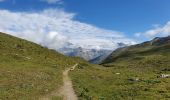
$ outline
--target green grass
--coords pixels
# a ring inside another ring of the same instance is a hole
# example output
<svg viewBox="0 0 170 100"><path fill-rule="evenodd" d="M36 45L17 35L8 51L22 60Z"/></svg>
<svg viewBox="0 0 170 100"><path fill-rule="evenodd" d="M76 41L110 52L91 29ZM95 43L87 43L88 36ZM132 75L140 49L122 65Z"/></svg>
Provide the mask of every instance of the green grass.
<svg viewBox="0 0 170 100"><path fill-rule="evenodd" d="M77 63L79 63L78 67L73 71L72 70L70 74L74 87L75 91L78 96L80 100L170 100L170 78L160 78L159 76L162 74L170 74L170 49L169 44L165 45L150 47L135 46L131 48L126 51L117 52L116 56L112 55L113 58L109 58L103 65L93 65L86 62L81 59L77 58L72 58L64 56L58 53L53 50L49 50L31 42L23 40L7 35L0 33L0 95L0 99L5 100L36 100L41 97L48 94L57 89L62 85L62 71L67 67L69 67ZM53 96L51 100L62 100L62 98Z"/></svg>
<svg viewBox="0 0 170 100"><path fill-rule="evenodd" d="M73 58L67 57L54 51L55 50L49 50L46 48L40 46L31 42L20 39L1 33L0 34L0 99L5 100L36 100L40 97L46 95L44 94L48 94L54 90L58 89L62 84L62 70L73 65L79 61L79 59L77 58Z"/></svg>
<svg viewBox="0 0 170 100"><path fill-rule="evenodd" d="M85 66L82 68L77 69L71 73L72 78L75 90L81 100L133 100L166 100L170 99L170 78L159 78L157 77L163 73L166 74L170 74L170 71L166 71L163 69L170 69L170 58L164 58L168 60L164 60L161 64L158 59L159 57L157 58L156 59L154 55L153 59L152 57L147 58L147 57L142 60L128 63L129 62L114 63L105 68L101 66L95 66L95 65L88 67L90 66ZM137 82L136 79L140 79ZM121 74L116 74L116 73L120 73Z"/></svg>
<svg viewBox="0 0 170 100"><path fill-rule="evenodd" d="M112 55L105 60L101 66L97 65L90 65L82 64L78 66L84 66L81 68L79 68L72 72L71 75L76 92L79 97L80 100L170 100L170 78L160 78L159 76L162 74L170 74L170 47L169 43L164 45L155 46L151 46L148 44L143 43L145 44L130 47L126 49L120 49L112 53Z"/></svg>

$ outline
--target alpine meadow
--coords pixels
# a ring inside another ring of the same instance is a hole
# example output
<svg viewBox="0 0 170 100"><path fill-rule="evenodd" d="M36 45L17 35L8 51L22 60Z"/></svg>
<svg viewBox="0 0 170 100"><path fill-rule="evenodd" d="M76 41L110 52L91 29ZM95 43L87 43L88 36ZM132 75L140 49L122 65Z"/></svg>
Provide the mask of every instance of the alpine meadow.
<svg viewBox="0 0 170 100"><path fill-rule="evenodd" d="M170 100L170 11L169 0L117 0L109 0L105 1L101 0L22 0L0 0L0 100Z"/></svg>

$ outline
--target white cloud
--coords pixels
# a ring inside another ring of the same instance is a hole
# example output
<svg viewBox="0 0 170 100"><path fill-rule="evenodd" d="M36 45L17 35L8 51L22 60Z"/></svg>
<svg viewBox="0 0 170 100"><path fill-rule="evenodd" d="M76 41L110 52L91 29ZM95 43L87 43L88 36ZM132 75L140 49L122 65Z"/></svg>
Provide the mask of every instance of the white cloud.
<svg viewBox="0 0 170 100"><path fill-rule="evenodd" d="M135 34L135 36L137 36L138 37L143 35L144 36L148 38L152 38L156 36L166 36L170 35L170 20L168 23L161 27L160 25L156 25L153 29L148 30L145 32L140 32Z"/></svg>
<svg viewBox="0 0 170 100"><path fill-rule="evenodd" d="M40 0L46 2L49 4L53 4L60 3L63 1L59 0Z"/></svg>
<svg viewBox="0 0 170 100"><path fill-rule="evenodd" d="M135 35L134 33L135 37L140 37L141 35L141 33L135 33Z"/></svg>
<svg viewBox="0 0 170 100"><path fill-rule="evenodd" d="M48 9L40 12L13 12L6 10L0 10L0 31L5 32L12 35L29 40L47 47L56 50L63 47L69 43L71 43L75 46L80 46L84 48L91 49L113 49L117 48L117 43L122 42L128 44L132 44L136 43L134 41L127 38L120 32L102 29L89 24L84 23L74 20L75 13L68 13L60 9Z"/></svg>

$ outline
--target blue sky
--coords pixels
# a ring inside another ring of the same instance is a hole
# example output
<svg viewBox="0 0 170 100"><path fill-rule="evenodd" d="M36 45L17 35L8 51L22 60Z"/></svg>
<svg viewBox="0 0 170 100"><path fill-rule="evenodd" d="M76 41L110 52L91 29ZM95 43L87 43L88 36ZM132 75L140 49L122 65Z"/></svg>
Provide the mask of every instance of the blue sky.
<svg viewBox="0 0 170 100"><path fill-rule="evenodd" d="M52 15L55 17L59 15L64 16L72 22L78 23L82 25L73 24L75 25L67 25L65 30L63 27L62 31L49 28L48 30L54 31L64 35L68 38L72 38L69 40L75 44L81 45L77 43L80 42L85 45L86 41L82 41L82 36L87 37L83 40L87 40L92 38L96 38L96 41L91 41L95 45L99 45L103 47L106 44L102 44L102 42L109 43L109 41L103 41L112 38L111 42L118 42L122 41L131 44L148 40L157 36L165 36L170 35L170 8L169 3L170 5L170 0L0 0L0 7L1 11L6 10L5 14L10 15L16 14L18 18L22 17L18 13L30 14L28 16L35 13L39 14L44 15L44 11L47 10L46 12L57 13ZM1 31L10 32L14 34L16 32L11 32L10 28L5 26L5 29L1 29ZM71 26L75 26L75 30L68 29L68 27L73 27ZM24 21L20 26L28 24ZM20 25L11 25L18 28ZM83 29L84 33L78 32ZM19 32L24 34L24 31L16 31ZM113 43L111 46L117 47ZM96 42L101 42L101 44L95 43ZM5 17L1 16L1 20ZM6 19L7 21L12 20L10 19ZM81 30L77 30L76 27L77 27ZM37 42L36 38L35 40L31 40ZM61 19L58 16L57 19ZM28 19L22 19L25 20L30 20ZM18 29L12 29L15 30L20 30ZM114 39L116 41L113 41L113 37ZM68 34L65 32L68 31ZM79 41L74 40L78 39ZM30 27L30 30L32 31ZM76 35L79 34L79 36ZM1 13L2 14L5 12Z"/></svg>
<svg viewBox="0 0 170 100"><path fill-rule="evenodd" d="M68 6L66 7L68 11L72 11L78 13L77 19L82 21L85 22L97 25L97 26L102 27L113 30L119 30L127 33L128 34L132 34L135 32L140 31L144 31L153 26L151 25L158 24L164 24L170 20L170 0L68 0L67 4Z"/></svg>

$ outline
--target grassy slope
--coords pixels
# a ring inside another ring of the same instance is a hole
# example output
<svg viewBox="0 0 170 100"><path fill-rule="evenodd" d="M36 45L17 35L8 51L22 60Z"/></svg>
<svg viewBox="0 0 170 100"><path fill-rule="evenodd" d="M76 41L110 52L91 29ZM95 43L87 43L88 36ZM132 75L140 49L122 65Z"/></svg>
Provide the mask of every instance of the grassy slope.
<svg viewBox="0 0 170 100"><path fill-rule="evenodd" d="M91 65L78 59L66 57L54 51L41 47L40 46L30 42L16 38L0 33L0 73L0 99L7 100L35 100L41 96L47 94L56 89L62 84L62 70L66 67L72 66L79 61L79 67L72 71L71 75L76 92L80 99L87 100L91 98L94 100L102 99L107 100L130 100L134 99L141 100L145 99L148 100L158 100L163 99L168 100L170 97L170 78L157 78L161 73L170 74L170 53L167 51L170 51L169 45L165 45L163 46L150 49L151 48L138 48L135 53L135 48L127 53L122 54L113 61L103 64L108 67L104 67L97 65ZM133 81L138 78L140 81ZM118 75L115 73L121 73Z"/></svg>
<svg viewBox="0 0 170 100"><path fill-rule="evenodd" d="M145 100L169 100L170 98L170 78L161 78L157 77L163 74L170 74L170 47L169 43L165 45L153 46L149 46L151 45L145 43L145 44L134 46L129 49L124 50L120 51L116 51L116 55L115 53L113 53L112 58L106 59L110 61L105 61L104 66L106 66L105 68L101 66L93 66L89 67L85 65L81 65L85 67L77 69L71 74L76 91L80 99L85 100L92 98L92 100L99 100L97 99L104 100ZM136 82L136 79L140 79L138 80ZM116 74L116 73L120 73L121 74Z"/></svg>
<svg viewBox="0 0 170 100"><path fill-rule="evenodd" d="M0 99L5 100L36 100L42 95L47 94L56 89L62 84L62 71L65 67L69 67L77 63L78 59L76 58L70 58L62 55L52 50L49 50L38 45L24 40L20 39L1 33L0 34Z"/></svg>

